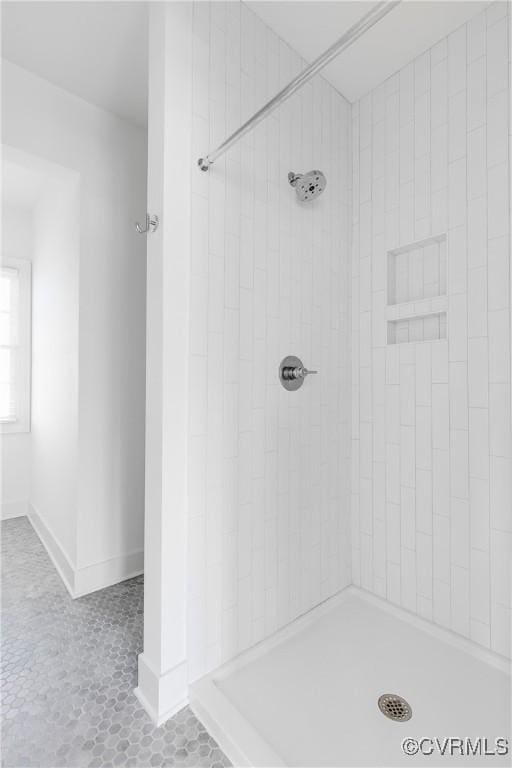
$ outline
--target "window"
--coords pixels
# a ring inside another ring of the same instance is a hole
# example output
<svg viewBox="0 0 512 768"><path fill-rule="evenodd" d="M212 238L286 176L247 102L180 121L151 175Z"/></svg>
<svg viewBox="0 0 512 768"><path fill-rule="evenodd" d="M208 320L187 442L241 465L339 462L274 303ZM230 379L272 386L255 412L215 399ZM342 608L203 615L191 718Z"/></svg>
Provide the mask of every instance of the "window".
<svg viewBox="0 0 512 768"><path fill-rule="evenodd" d="M29 261L16 258L5 258L0 269L0 426L2 432L28 432L30 428L30 347L31 265Z"/></svg>

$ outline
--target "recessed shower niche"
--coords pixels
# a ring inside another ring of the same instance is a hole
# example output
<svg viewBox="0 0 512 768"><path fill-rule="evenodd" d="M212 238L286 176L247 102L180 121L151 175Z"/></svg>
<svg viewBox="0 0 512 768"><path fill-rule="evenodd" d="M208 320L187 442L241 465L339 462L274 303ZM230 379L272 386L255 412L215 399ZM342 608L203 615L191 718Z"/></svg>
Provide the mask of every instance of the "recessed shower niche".
<svg viewBox="0 0 512 768"><path fill-rule="evenodd" d="M388 291L387 312L387 343L392 344L436 340L446 338L447 327L446 320L447 305L446 266L446 234L441 234L388 251L387 258Z"/></svg>

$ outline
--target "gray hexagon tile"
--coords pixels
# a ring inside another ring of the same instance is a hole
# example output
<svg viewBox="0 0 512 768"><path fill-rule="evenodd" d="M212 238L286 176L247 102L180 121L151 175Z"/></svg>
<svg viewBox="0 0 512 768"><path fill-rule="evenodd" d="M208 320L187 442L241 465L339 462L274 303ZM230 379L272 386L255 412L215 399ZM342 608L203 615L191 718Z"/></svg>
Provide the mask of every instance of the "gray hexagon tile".
<svg viewBox="0 0 512 768"><path fill-rule="evenodd" d="M2 765L8 768L72 768L86 766L90 768L174 766L200 766L206 768L222 768L231 764L188 706L162 726L156 729L133 694L137 672L137 656L142 647L143 611L143 577L138 577L73 601L69 596L37 536L26 518L16 518L1 523L2 587Z"/></svg>

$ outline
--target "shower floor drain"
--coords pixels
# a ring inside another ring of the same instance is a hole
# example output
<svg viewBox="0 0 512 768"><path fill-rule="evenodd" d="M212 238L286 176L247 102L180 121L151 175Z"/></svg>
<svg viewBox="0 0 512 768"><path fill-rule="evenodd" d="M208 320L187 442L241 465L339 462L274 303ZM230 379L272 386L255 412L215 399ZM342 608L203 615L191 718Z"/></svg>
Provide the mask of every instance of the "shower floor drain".
<svg viewBox="0 0 512 768"><path fill-rule="evenodd" d="M392 720L402 722L410 720L412 716L412 709L406 700L399 696L394 694L384 694L379 697L378 704L380 711L387 717Z"/></svg>

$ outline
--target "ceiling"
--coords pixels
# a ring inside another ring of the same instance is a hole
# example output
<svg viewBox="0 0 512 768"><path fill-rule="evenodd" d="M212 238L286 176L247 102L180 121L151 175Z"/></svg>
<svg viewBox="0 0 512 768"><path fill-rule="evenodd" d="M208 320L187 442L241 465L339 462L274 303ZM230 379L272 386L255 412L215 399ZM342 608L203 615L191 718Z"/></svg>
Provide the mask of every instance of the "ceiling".
<svg viewBox="0 0 512 768"><path fill-rule="evenodd" d="M65 89L135 124L145 127L147 120L147 64L148 2L48 2L44 1L18 2L12 1L2 2L2 56Z"/></svg>
<svg viewBox="0 0 512 768"><path fill-rule="evenodd" d="M322 73L332 85L350 101L355 101L413 59L487 6L488 2L457 0L403 0L392 11L332 62ZM326 2L322 0L249 0L247 4L258 14L263 21L309 62L316 58L377 3L372 2L335 0Z"/></svg>
<svg viewBox="0 0 512 768"><path fill-rule="evenodd" d="M40 0L24 2L8 0L2 2L2 56L69 91L144 128L147 122L147 70L148 2L99 0L70 2ZM474 0L405 0L324 70L325 77L350 101L356 100L488 4ZM362 0L249 0L248 5L273 29L309 62L317 57L370 9L375 3Z"/></svg>

